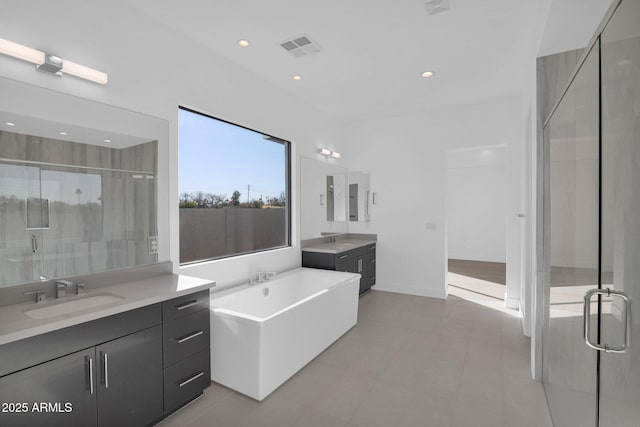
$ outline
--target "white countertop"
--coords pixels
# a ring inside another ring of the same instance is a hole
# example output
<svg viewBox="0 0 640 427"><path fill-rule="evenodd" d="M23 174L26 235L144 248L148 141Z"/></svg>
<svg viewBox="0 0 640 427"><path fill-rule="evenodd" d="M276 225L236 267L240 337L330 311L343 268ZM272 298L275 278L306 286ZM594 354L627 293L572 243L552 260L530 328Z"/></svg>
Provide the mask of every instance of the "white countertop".
<svg viewBox="0 0 640 427"><path fill-rule="evenodd" d="M124 312L214 287L216 283L208 280L182 275L167 274L151 277L146 279L105 286L93 289L89 282L84 294L49 300L39 304L32 302L0 307L0 345L12 342L75 325ZM95 307L43 319L34 319L28 316L25 312L36 309L101 295L113 295L121 298L117 301Z"/></svg>

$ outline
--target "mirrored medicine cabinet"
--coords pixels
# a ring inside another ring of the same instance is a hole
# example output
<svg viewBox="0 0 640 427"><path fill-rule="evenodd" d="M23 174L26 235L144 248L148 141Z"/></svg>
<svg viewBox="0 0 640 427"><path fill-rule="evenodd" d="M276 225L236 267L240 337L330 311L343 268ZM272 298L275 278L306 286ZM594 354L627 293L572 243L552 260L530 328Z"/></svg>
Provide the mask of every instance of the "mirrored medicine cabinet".
<svg viewBox="0 0 640 427"><path fill-rule="evenodd" d="M369 172L349 171L345 168L322 160L301 156L300 168L301 180L301 239L307 239L317 237L327 233L347 233L349 222L365 222L370 220L370 211L372 203L370 185L370 176Z"/></svg>

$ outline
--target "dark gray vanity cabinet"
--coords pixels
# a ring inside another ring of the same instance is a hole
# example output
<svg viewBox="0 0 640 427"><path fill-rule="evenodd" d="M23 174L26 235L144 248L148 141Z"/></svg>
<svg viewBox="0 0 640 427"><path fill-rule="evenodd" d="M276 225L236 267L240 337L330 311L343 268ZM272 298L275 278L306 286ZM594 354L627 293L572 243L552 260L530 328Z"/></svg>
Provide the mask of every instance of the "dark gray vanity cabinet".
<svg viewBox="0 0 640 427"><path fill-rule="evenodd" d="M361 274L360 285L360 294L369 290L375 283L375 250L376 244L374 243L336 254L319 252L307 251L302 251L302 266L306 267L348 272L357 273Z"/></svg>
<svg viewBox="0 0 640 427"><path fill-rule="evenodd" d="M0 353L0 426L48 427L53 426L105 427L124 426L138 427L152 424L202 393L210 384L209 289L174 299L2 345Z"/></svg>
<svg viewBox="0 0 640 427"><path fill-rule="evenodd" d="M0 378L0 404L19 404L29 410L18 414L9 407L4 411L0 407L0 426L95 426L99 427L122 426L143 426L151 423L163 415L162 361L162 333L160 305L150 306L59 330L0 346L0 359L4 360L2 371L17 371ZM65 354L84 347L81 351Z"/></svg>
<svg viewBox="0 0 640 427"><path fill-rule="evenodd" d="M163 303L163 341L164 363L164 398L165 412L171 412L201 394L205 388L210 385L210 331L209 308L209 290L173 299Z"/></svg>
<svg viewBox="0 0 640 427"><path fill-rule="evenodd" d="M90 348L2 377L0 383L0 425L16 427L55 427L80 426L93 427L97 426L96 407L96 388L94 371L95 349Z"/></svg>
<svg viewBox="0 0 640 427"><path fill-rule="evenodd" d="M144 426L163 415L162 346L162 330L160 325L96 346L96 354L98 363L97 376L97 411L98 427L123 426Z"/></svg>

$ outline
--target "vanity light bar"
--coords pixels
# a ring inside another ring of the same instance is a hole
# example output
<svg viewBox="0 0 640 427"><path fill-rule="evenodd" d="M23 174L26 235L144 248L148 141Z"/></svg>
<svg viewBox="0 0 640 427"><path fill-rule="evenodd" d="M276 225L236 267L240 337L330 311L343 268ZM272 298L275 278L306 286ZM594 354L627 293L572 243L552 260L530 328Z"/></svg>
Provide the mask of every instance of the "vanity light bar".
<svg viewBox="0 0 640 427"><path fill-rule="evenodd" d="M67 74L105 85L108 81L108 75L105 73L61 58L57 56L24 46L8 40L0 38L0 53L35 64L37 69L41 71L57 75Z"/></svg>
<svg viewBox="0 0 640 427"><path fill-rule="evenodd" d="M339 152L333 151L325 148L321 148L317 151L321 154L327 157L331 157L336 158L336 159L341 157L341 155Z"/></svg>

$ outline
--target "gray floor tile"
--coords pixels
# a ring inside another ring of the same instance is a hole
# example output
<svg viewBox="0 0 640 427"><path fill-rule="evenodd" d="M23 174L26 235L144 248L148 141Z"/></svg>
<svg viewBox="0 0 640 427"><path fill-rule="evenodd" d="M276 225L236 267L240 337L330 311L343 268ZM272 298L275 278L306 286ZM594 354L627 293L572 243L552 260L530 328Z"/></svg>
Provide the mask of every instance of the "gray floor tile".
<svg viewBox="0 0 640 427"><path fill-rule="evenodd" d="M443 300L374 291L361 297L357 325L263 401L259 402L216 384L206 390L204 396L161 422L160 426L201 427L289 426L298 427L385 427L532 426L551 427L542 386L529 378L529 340L522 335L519 319L453 296Z"/></svg>

